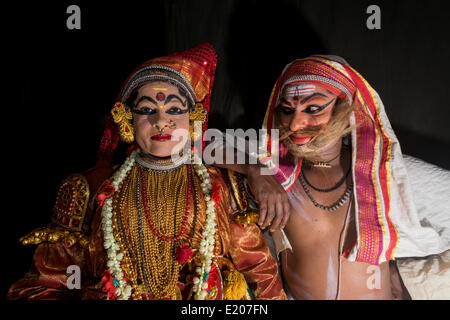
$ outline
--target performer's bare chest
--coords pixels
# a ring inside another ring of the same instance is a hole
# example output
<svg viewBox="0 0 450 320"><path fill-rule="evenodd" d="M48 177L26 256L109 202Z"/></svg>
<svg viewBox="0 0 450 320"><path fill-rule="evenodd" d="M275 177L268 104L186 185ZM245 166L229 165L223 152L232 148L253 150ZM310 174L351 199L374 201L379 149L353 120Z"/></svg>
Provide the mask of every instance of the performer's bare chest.
<svg viewBox="0 0 450 320"><path fill-rule="evenodd" d="M291 291L295 292L295 296L300 299L335 299L337 295L340 269L339 258L345 247L350 245L355 236L354 227L354 208L350 199L342 206L332 211L327 211L315 206L298 183L290 193L290 199L292 210L289 222L285 229L286 234L292 247L292 252L285 250L282 255L282 267L284 276ZM315 197L316 203L329 204L336 195L332 194Z"/></svg>
<svg viewBox="0 0 450 320"><path fill-rule="evenodd" d="M297 185L289 194L292 210L289 222L285 228L285 232L292 247L292 252L288 250L283 251L281 257L283 276L292 294L298 299L328 299L365 297L369 298L374 297L390 298L389 293L388 265L382 265L384 291L370 291L366 284L368 277L366 270L370 265L365 263L351 262L342 257L342 253L352 247L356 240L356 234L354 204L351 198L339 208L333 211L327 211L317 207L311 202L301 187ZM320 203L327 203L331 200L319 196L316 200ZM332 199L333 195L327 195Z"/></svg>
<svg viewBox="0 0 450 320"><path fill-rule="evenodd" d="M307 196L297 181L289 195L291 206L291 212L290 219L285 231L289 239L292 239L291 244L296 252L306 252L308 251L317 252L324 248L331 248L335 251L339 249L339 239L344 237L343 233L345 225L347 225L347 236L350 223L354 226L354 208L353 203L350 199L337 209L332 211L327 211L317 207L313 203ZM315 200L319 203L324 204L332 203L334 198L339 198L339 190L331 194L315 196Z"/></svg>

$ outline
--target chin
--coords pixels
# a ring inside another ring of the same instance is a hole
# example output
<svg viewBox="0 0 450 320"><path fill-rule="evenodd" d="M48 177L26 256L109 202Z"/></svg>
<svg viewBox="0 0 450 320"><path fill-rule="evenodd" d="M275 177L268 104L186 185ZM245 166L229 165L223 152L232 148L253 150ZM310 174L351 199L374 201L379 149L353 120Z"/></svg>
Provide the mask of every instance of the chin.
<svg viewBox="0 0 450 320"><path fill-rule="evenodd" d="M308 146L312 140L307 143L303 144L298 144L294 143L291 139L287 138L288 139L283 140L283 143L287 149L288 152L295 157L304 158L306 154L307 154L309 150Z"/></svg>
<svg viewBox="0 0 450 320"><path fill-rule="evenodd" d="M167 157L171 156L171 148L166 146L156 146L153 144L150 146L141 147L141 150L143 150L143 152L149 155L156 157Z"/></svg>
<svg viewBox="0 0 450 320"><path fill-rule="evenodd" d="M158 157L169 157L173 155L177 155L183 149L175 144L171 144L173 145L157 146L152 146L147 152L152 155Z"/></svg>

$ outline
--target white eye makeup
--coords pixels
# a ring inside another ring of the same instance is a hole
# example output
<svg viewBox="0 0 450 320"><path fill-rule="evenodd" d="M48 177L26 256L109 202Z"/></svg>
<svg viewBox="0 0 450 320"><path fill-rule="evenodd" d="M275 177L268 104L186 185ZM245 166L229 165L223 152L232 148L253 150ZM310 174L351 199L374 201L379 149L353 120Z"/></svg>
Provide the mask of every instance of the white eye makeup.
<svg viewBox="0 0 450 320"><path fill-rule="evenodd" d="M283 114L288 115L293 114L296 110L297 108L304 108L301 112L309 114L315 114L319 113L325 109L334 102L336 98L331 99L330 101L326 103L321 105L317 104L312 104L305 106L307 107L299 106L296 102L297 106L292 106L294 105L284 97L280 99L280 103L277 107ZM300 104L302 104L302 101L300 101ZM325 95L320 94L324 97Z"/></svg>

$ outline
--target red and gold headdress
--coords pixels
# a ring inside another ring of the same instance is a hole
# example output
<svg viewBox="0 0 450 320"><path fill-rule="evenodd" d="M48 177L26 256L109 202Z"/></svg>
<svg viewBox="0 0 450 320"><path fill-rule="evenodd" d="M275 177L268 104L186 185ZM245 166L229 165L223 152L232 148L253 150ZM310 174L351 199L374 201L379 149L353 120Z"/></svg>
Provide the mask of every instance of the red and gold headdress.
<svg viewBox="0 0 450 320"><path fill-rule="evenodd" d="M110 163L115 149L119 140L119 135L124 142L132 142L132 135L129 120L131 117L131 110L125 103L132 91L150 81L165 80L171 81L184 90L188 99L193 107L190 111L190 119L194 121L202 121L203 131L206 131L215 71L217 63L217 55L213 47L210 43L204 43L187 50L173 53L167 56L152 59L145 62L141 66L134 70L124 83L121 89L116 102L106 125L100 145L97 161L97 163L103 162Z"/></svg>
<svg viewBox="0 0 450 320"><path fill-rule="evenodd" d="M349 253L348 259L376 264L390 260L399 242L399 236L396 227L392 221L391 201L394 193L400 198L405 197L399 188L393 186L392 169L402 165L401 161L402 157L399 144L387 117L381 100L376 92L358 72L348 65L344 59L334 56L316 55L296 60L286 66L273 88L263 124L263 128L268 130L269 138L266 145L266 151L274 150L278 152L280 142L270 137L270 129L274 128L274 112L284 88L288 85L299 82L312 83L326 88L351 104L356 101L358 105L351 117L351 123L359 125L352 132L352 167L358 237L357 242ZM294 158L288 154L285 158L280 158L276 177L288 192L298 177L301 165L301 159Z"/></svg>

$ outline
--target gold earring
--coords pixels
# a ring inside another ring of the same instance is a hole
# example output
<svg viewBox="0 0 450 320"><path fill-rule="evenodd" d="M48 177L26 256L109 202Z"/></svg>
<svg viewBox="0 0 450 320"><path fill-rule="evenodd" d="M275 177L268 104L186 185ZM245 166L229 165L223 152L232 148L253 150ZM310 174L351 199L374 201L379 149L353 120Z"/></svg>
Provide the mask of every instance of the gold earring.
<svg viewBox="0 0 450 320"><path fill-rule="evenodd" d="M127 143L130 143L134 141L134 130L130 120L132 119L132 114L130 108L126 106L120 102L117 102L112 109L111 112L114 122L118 125L119 129L119 133L121 140Z"/></svg>
<svg viewBox="0 0 450 320"><path fill-rule="evenodd" d="M198 103L190 110L189 115L189 117L191 121L198 121L205 122L207 116L207 112L203 105L204 104Z"/></svg>
<svg viewBox="0 0 450 320"><path fill-rule="evenodd" d="M189 114L190 124L190 130L191 140L192 142L201 139L201 138L203 134L203 124L206 120L207 115L207 111L206 110L201 103L197 103L193 108L192 107Z"/></svg>
<svg viewBox="0 0 450 320"><path fill-rule="evenodd" d="M192 143L193 142L198 140L202 138L202 134L203 128L202 122L198 121L190 121L189 131L190 133Z"/></svg>

